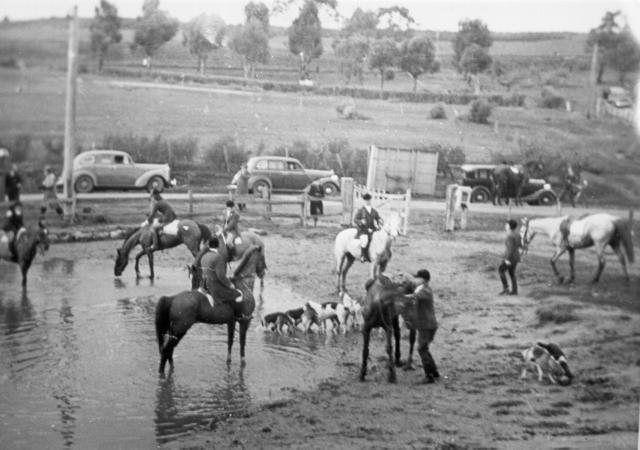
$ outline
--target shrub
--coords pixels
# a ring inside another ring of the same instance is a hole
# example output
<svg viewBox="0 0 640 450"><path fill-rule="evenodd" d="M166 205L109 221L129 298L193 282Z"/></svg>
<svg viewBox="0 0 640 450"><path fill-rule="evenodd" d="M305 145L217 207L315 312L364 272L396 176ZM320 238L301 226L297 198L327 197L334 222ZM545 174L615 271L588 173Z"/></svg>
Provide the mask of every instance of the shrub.
<svg viewBox="0 0 640 450"><path fill-rule="evenodd" d="M192 162L197 155L198 151L198 143L197 139L190 137L182 138L174 140L167 140L161 135L157 135L151 138L135 135L131 133L124 134L115 134L104 136L102 143L102 147L120 150L128 152L136 162L156 163L160 161L165 161L170 164L185 163Z"/></svg>
<svg viewBox="0 0 640 450"><path fill-rule="evenodd" d="M10 158L12 162L19 163L26 161L29 155L31 148L31 135L27 134L21 134L17 135L11 143L6 143L0 142L0 148L6 148L10 153Z"/></svg>
<svg viewBox="0 0 640 450"><path fill-rule="evenodd" d="M471 108L469 114L469 120L472 122L482 124L488 124L488 118L491 113L492 108L490 104L483 100L477 100L471 103Z"/></svg>
<svg viewBox="0 0 640 450"><path fill-rule="evenodd" d="M557 91L553 87L549 86L545 86L542 90L542 98L540 103L541 107L554 109L563 108L565 107L566 101L564 97Z"/></svg>
<svg viewBox="0 0 640 450"><path fill-rule="evenodd" d="M204 161L215 171L220 171L225 170L228 174L239 170L242 163L246 161L249 153L244 146L236 141L234 137L230 136L224 136L220 138L204 151Z"/></svg>
<svg viewBox="0 0 640 450"><path fill-rule="evenodd" d="M432 119L446 119L446 113L445 109L443 105L439 104L431 108L430 113L431 120Z"/></svg>
<svg viewBox="0 0 640 450"><path fill-rule="evenodd" d="M385 81L391 81L395 79L395 71L392 69L387 69L384 74L384 77Z"/></svg>
<svg viewBox="0 0 640 450"><path fill-rule="evenodd" d="M272 90L275 88L274 83L270 82L265 82L262 84L262 88L267 91Z"/></svg>
<svg viewBox="0 0 640 450"><path fill-rule="evenodd" d="M566 322L578 320L578 316L574 312L578 307L577 305L569 304L556 304L556 305L541 307L536 310L536 315L538 319L538 325L542 326L550 322L558 324L566 323Z"/></svg>

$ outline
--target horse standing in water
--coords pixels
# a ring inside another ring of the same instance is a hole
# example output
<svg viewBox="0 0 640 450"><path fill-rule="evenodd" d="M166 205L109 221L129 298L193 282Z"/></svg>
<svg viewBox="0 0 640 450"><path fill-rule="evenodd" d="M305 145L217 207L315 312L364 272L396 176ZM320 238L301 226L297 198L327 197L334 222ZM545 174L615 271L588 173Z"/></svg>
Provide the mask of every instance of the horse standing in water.
<svg viewBox="0 0 640 450"><path fill-rule="evenodd" d="M192 277L192 290L182 292L173 296L164 296L160 298L156 307L155 326L161 359L159 367L159 373L163 374L167 361L173 369L173 351L192 325L197 322L213 324L226 324L228 333L227 346L227 363L231 363L231 352L234 338L236 318L231 305L214 301L212 306L208 298L204 293L197 289L200 283L201 274L195 272ZM242 315L250 318L245 320L239 320L240 326L240 353L242 362L244 365L246 336L255 306L253 291L255 276L262 278L266 270L266 264L263 253L258 246L253 246L245 251L234 272L232 280L243 296L242 307Z"/></svg>
<svg viewBox="0 0 640 450"><path fill-rule="evenodd" d="M393 214L385 223L383 229L375 231L372 235L369 247L369 253L371 261L370 272L370 279L374 279L379 274L384 272L392 255L391 250L392 241L399 235L400 225L400 218L399 214ZM334 245L334 254L336 262L337 277L337 288L338 292L346 291L346 276L348 271L356 259L358 259L361 253L360 240L356 238L358 230L354 228L348 228L339 232L336 237Z"/></svg>
<svg viewBox="0 0 640 450"><path fill-rule="evenodd" d="M49 233L45 223L41 220L36 227L31 227L19 231L15 242L15 246L17 257L17 261L12 258L8 240L0 239L0 259L17 263L20 267L22 275L22 287L26 290L27 280L27 273L36 255L38 248L42 254L49 249L50 244L48 235ZM4 231L0 231L0 236L5 237Z"/></svg>
<svg viewBox="0 0 640 450"><path fill-rule="evenodd" d="M150 271L150 278L154 279L154 262L153 253L156 251L170 249L181 244L185 244L194 257L195 257L199 250L201 245L207 243L211 236L211 232L209 228L192 220L187 219L177 221L177 232L173 234L164 233L160 234L158 241L158 248L152 249L154 229L153 231L150 226L145 226L135 230L125 238L122 247L118 248L116 258L114 269L115 276L121 276L129 261L129 255L132 249L139 245L143 248L135 257L135 267L136 277L140 279L139 266L139 261L142 256L147 255Z"/></svg>
<svg viewBox="0 0 640 450"><path fill-rule="evenodd" d="M555 252L550 261L551 266L555 275L561 284L564 280L556 266L556 262L566 250L569 254L570 276L568 283L574 282L575 277L574 263L575 259L575 250L595 246L598 262L598 269L591 283L598 282L605 265L604 250L608 244L619 257L627 283L629 278L626 264L634 262L634 253L630 220L603 213L584 216L578 219L573 219L569 216L532 219L523 218L520 232L525 250L538 232L547 235L555 247ZM563 229L567 237L563 236Z"/></svg>

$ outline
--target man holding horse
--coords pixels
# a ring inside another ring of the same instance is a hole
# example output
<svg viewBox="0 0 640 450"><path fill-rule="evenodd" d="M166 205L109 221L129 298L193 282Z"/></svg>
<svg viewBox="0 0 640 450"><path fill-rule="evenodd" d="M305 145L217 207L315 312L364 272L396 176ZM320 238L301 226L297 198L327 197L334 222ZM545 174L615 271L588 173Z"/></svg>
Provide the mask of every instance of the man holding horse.
<svg viewBox="0 0 640 450"><path fill-rule="evenodd" d="M241 303L243 299L242 293L233 286L226 273L227 269L227 263L225 259L218 251L219 243L219 239L213 235L209 241L208 249L199 253L194 264L196 268L200 267L202 274L202 287L217 300L228 304L234 312L237 320L242 320Z"/></svg>
<svg viewBox="0 0 640 450"><path fill-rule="evenodd" d="M520 260L520 250L523 246L520 234L516 232L519 223L513 219L509 219L504 226L507 233L505 241L505 252L503 260L498 269L503 288L499 295L517 295L518 293L516 274L516 267ZM511 280L512 288L510 292L505 272L508 272Z"/></svg>
<svg viewBox="0 0 640 450"><path fill-rule="evenodd" d="M430 276L430 272L426 269L421 269L415 275L421 282L415 289L413 293L406 296L412 302L407 305L407 310L403 317L411 332L410 340L415 339L415 334L417 331L418 345L418 353L421 359L425 376L425 383L433 383L436 379L440 377L436 364L429 350L429 346L433 339L438 327L437 321L435 317L433 293L429 286ZM411 358L406 367L411 368Z"/></svg>
<svg viewBox="0 0 640 450"><path fill-rule="evenodd" d="M240 235L238 228L238 224L240 218L239 214L235 208L235 203L231 200L226 201L226 209L224 219L223 233L226 240L226 244L230 254L230 261L232 258L235 245L235 241Z"/></svg>
<svg viewBox="0 0 640 450"><path fill-rule="evenodd" d="M372 208L371 201L372 197L369 193L365 193L362 197L366 204L358 210L354 218L354 224L358 231L356 237L360 240L361 248L361 262L370 261L369 253L368 251L373 232L381 228L383 224L383 222L376 209Z"/></svg>
<svg viewBox="0 0 640 450"><path fill-rule="evenodd" d="M152 234L153 242L150 250L155 250L159 248L158 242L162 227L167 224L172 222L177 219L177 216L172 208L167 201L163 199L160 193L157 189L153 189L150 197L151 205L151 210L147 220L141 225L145 226L150 224L154 233Z"/></svg>
<svg viewBox="0 0 640 450"><path fill-rule="evenodd" d="M20 229L24 228L22 210L22 206L20 202L13 202L7 211L6 215L6 219L3 227L11 254L11 260L15 262L18 260L15 244Z"/></svg>

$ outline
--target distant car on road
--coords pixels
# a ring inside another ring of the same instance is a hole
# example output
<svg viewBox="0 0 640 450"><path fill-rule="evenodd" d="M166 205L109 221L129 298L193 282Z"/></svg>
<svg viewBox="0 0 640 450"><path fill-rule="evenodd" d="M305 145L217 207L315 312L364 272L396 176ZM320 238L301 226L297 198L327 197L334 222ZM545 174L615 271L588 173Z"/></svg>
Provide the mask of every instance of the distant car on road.
<svg viewBox="0 0 640 450"><path fill-rule="evenodd" d="M614 86L605 88L603 95L606 101L617 108L628 108L632 107L633 103L632 97L629 91L621 87Z"/></svg>
<svg viewBox="0 0 640 450"><path fill-rule="evenodd" d="M331 170L323 170L305 169L301 163L296 158L277 156L257 156L249 159L247 163L247 168L250 176L248 184L249 192L259 195L266 189L281 192L300 192L313 181L319 180L322 185L326 196L336 195L339 191L339 177Z"/></svg>
<svg viewBox="0 0 640 450"><path fill-rule="evenodd" d="M463 164L460 168L462 172L462 178L459 183L472 188L471 197L471 202L487 202L492 201L494 189L492 175L496 165L484 164ZM547 205L554 205L557 201L557 195L552 189L550 184L543 179L538 179L530 178L528 183L523 190L522 200L530 204Z"/></svg>
<svg viewBox="0 0 640 450"><path fill-rule="evenodd" d="M135 163L128 153L117 150L92 150L78 154L73 160L73 176L72 185L77 193L87 193L97 189L115 189L119 190L138 189L144 189L150 192L154 189L162 192L166 188L176 184L170 177L170 168L168 164L151 164ZM58 188L64 183L59 179Z"/></svg>

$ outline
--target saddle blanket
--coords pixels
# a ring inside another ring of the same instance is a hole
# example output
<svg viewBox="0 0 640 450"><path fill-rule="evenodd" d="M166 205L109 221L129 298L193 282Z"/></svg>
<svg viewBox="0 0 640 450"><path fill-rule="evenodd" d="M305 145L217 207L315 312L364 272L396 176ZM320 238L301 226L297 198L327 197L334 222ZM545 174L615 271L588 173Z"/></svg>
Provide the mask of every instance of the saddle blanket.
<svg viewBox="0 0 640 450"><path fill-rule="evenodd" d="M176 219L163 227L162 232L165 234L173 236L177 236L179 231L178 228L179 221L180 220Z"/></svg>
<svg viewBox="0 0 640 450"><path fill-rule="evenodd" d="M198 291L199 292L205 296L209 302L212 308L214 307L214 300L213 296L208 293L207 291L202 288L199 288Z"/></svg>

